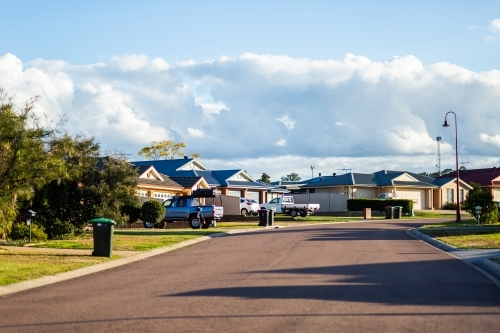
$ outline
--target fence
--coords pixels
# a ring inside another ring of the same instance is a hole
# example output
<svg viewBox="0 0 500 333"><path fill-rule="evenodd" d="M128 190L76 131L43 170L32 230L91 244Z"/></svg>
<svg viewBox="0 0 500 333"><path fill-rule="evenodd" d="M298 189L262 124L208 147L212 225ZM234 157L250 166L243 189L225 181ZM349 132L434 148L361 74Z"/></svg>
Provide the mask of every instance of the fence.
<svg viewBox="0 0 500 333"><path fill-rule="evenodd" d="M298 204L316 203L320 204L320 209L316 212L332 212L347 211L347 205L348 195L337 193L309 193L307 194L293 194L294 202Z"/></svg>

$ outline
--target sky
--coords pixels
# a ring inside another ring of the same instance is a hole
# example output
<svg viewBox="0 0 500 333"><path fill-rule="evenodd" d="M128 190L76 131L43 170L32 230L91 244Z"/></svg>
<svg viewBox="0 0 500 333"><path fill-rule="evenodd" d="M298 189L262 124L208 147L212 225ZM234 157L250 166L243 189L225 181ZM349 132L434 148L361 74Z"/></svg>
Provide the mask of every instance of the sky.
<svg viewBox="0 0 500 333"><path fill-rule="evenodd" d="M418 172L436 172L438 144L435 137L440 137L441 170L455 167L455 118L457 126L459 163L467 168L484 168L500 165L500 1L383 1L272 1L111 1L38 1L0 0L2 19L0 23L0 86L16 96L18 106L33 95L40 95L35 111L56 122L64 115L63 128L71 133L92 136L100 143L103 154L112 150L119 150L129 155L131 161L143 159L136 153L153 141L171 140L186 143L186 154L199 153L201 163L210 169L243 169L256 180L265 172L274 180L293 172L306 179L319 173L372 172L385 169ZM443 128L445 115L451 127Z"/></svg>

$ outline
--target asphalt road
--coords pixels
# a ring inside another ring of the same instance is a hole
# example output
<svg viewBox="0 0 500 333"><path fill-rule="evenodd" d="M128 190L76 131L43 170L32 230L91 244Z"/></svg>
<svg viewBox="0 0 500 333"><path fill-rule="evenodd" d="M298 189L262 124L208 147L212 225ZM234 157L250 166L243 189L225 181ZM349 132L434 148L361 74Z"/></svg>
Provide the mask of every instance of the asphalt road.
<svg viewBox="0 0 500 333"><path fill-rule="evenodd" d="M175 251L95 274L10 295L0 298L0 332L284 332L498 332L500 328L500 289L486 277L467 264L407 235L406 230L421 223L390 220L358 223L332 224L270 230L219 237Z"/></svg>

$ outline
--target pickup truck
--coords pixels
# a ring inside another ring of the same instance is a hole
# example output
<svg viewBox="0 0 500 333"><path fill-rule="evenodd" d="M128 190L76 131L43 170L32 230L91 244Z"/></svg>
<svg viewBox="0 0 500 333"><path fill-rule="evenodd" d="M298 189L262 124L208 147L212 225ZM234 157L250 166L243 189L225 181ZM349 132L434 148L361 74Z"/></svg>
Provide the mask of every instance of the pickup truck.
<svg viewBox="0 0 500 333"><path fill-rule="evenodd" d="M163 204L165 208L165 216L162 222L189 221L190 228L197 229L201 228L205 229L209 228L213 222L219 221L223 215L223 207L212 205L200 205L200 198L213 197L220 196L220 192L215 190L210 190L201 189L193 191L192 195L186 196L175 196L164 201ZM143 224L147 228L152 228L153 224L147 225Z"/></svg>
<svg viewBox="0 0 500 333"><path fill-rule="evenodd" d="M273 199L267 203L260 204L261 209L270 209L274 210L278 214L288 214L294 217L299 216L305 217L314 213L314 211L319 209L321 205L312 203L306 204L294 204L293 196L289 195L284 195L281 197Z"/></svg>

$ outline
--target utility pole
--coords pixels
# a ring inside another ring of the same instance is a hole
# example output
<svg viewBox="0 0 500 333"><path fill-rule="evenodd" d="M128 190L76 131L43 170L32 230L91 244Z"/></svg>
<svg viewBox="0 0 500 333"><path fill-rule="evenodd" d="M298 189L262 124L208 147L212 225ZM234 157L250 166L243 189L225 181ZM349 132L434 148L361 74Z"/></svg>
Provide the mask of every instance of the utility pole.
<svg viewBox="0 0 500 333"><path fill-rule="evenodd" d="M440 148L440 141L442 141L442 138L440 137L436 137L437 145L437 157L436 168L436 172L438 175L439 177L441 174L441 165Z"/></svg>
<svg viewBox="0 0 500 333"><path fill-rule="evenodd" d="M312 165L310 166L311 170L311 179L314 177L313 172L313 171L315 167Z"/></svg>

